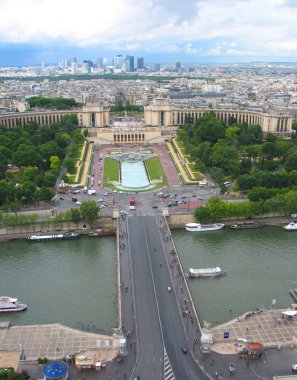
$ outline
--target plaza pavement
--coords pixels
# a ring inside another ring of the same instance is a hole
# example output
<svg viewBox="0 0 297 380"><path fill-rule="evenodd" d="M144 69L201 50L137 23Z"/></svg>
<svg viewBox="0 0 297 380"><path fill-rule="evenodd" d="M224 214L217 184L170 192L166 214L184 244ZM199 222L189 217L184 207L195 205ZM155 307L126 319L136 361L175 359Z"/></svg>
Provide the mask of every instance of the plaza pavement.
<svg viewBox="0 0 297 380"><path fill-rule="evenodd" d="M241 345L237 343L243 340L250 342L258 342L263 344L266 348L290 346L297 346L297 320L296 316L289 320L282 318L282 312L286 310L272 310L265 310L258 312L249 312L227 323L211 328L213 335L215 344L212 347L213 350L220 353L236 353L242 350ZM229 332L229 339L224 339L224 333Z"/></svg>
<svg viewBox="0 0 297 380"><path fill-rule="evenodd" d="M1 350L14 351L12 350L23 349L26 360L35 360L39 357L45 357L52 360L63 358L65 355L70 354L78 353L87 349L96 349L98 340L104 343L109 340L109 347L113 346L113 337L97 334L84 332L67 327L57 323L55 324L35 325L15 326L11 326L7 328L0 328L0 344ZM118 355L118 350L110 349L108 350L102 350L102 359L107 360L111 360Z"/></svg>

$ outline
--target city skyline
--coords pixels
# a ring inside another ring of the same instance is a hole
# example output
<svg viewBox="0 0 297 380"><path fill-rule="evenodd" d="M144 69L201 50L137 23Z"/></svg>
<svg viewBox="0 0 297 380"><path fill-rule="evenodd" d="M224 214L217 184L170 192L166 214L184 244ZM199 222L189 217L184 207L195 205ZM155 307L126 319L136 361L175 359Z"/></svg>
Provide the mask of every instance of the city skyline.
<svg viewBox="0 0 297 380"><path fill-rule="evenodd" d="M226 0L188 0L186 4L182 4L177 0L146 0L140 3L135 0L111 0L107 2L90 0L83 8L79 2L67 0L60 2L56 0L19 0L13 3L6 0L2 0L0 4L0 66L17 66L59 62L62 56L76 57L80 60L106 57L110 60L117 54L129 55L143 57L146 63L174 64L177 60L184 64L215 63L280 62L297 62L297 35L295 24L297 17L297 3L292 0Z"/></svg>

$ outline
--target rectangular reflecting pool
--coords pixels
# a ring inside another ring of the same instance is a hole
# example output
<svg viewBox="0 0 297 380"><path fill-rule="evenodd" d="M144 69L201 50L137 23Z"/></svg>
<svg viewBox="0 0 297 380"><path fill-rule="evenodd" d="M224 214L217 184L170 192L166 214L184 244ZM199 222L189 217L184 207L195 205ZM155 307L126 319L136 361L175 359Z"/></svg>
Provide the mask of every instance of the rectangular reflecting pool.
<svg viewBox="0 0 297 380"><path fill-rule="evenodd" d="M121 164L121 184L123 187L132 188L143 188L149 185L149 181L147 175L144 163L143 161L139 161L133 162L122 161Z"/></svg>

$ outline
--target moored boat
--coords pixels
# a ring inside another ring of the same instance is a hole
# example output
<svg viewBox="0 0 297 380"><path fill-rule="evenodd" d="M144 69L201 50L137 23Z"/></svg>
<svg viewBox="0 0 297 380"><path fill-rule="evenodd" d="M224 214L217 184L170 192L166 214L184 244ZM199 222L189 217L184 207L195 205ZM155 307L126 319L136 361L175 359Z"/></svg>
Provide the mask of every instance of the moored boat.
<svg viewBox="0 0 297 380"><path fill-rule="evenodd" d="M68 231L68 232L57 234L39 235L32 235L28 237L28 240L31 241L44 241L53 240L68 239L72 239L77 238L80 236L79 233L71 231Z"/></svg>
<svg viewBox="0 0 297 380"><path fill-rule="evenodd" d="M27 306L28 305L17 302L14 303L5 301L0 301L0 313L13 313L23 311L27 309Z"/></svg>
<svg viewBox="0 0 297 380"><path fill-rule="evenodd" d="M287 231L297 231L297 223L293 221L291 222L282 228L285 229Z"/></svg>
<svg viewBox="0 0 297 380"><path fill-rule="evenodd" d="M260 228L264 227L264 224L262 223L252 221L249 221L245 222L238 222L230 226L231 229L241 230L242 229L251 229Z"/></svg>
<svg viewBox="0 0 297 380"><path fill-rule="evenodd" d="M191 277L218 277L225 276L227 272L219 267L215 267L213 268L206 268L196 269L190 268L188 272L188 276Z"/></svg>
<svg viewBox="0 0 297 380"><path fill-rule="evenodd" d="M195 232L214 231L222 229L224 226L224 224L220 223L211 224L207 224L203 225L199 223L187 223L185 227L187 231L194 232Z"/></svg>

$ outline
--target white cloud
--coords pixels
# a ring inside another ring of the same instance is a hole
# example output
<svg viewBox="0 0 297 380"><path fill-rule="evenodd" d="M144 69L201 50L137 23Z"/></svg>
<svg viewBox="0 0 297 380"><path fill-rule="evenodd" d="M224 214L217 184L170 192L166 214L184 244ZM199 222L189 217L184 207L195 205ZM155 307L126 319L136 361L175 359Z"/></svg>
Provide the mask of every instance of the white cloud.
<svg viewBox="0 0 297 380"><path fill-rule="evenodd" d="M243 55L276 56L288 54L288 50L297 56L296 42L297 38L297 0L188 0L184 3L177 0L110 0L89 0L85 3L77 0L0 0L0 43L64 43L77 46L100 45L108 49L114 48L132 50L140 49L148 51L181 52L189 54L223 55L225 51L228 55Z"/></svg>
<svg viewBox="0 0 297 380"><path fill-rule="evenodd" d="M207 52L207 55L216 56L220 55L221 54L221 50L218 48L211 48L213 49L209 49Z"/></svg>
<svg viewBox="0 0 297 380"><path fill-rule="evenodd" d="M256 52L249 50L242 50L232 49L228 49L226 52L227 55L238 56L251 56L256 54Z"/></svg>
<svg viewBox="0 0 297 380"><path fill-rule="evenodd" d="M197 48L193 48L192 43L187 43L183 49L183 51L187 54L199 54L201 51L201 49Z"/></svg>

